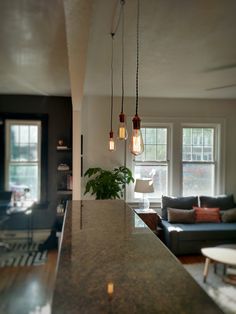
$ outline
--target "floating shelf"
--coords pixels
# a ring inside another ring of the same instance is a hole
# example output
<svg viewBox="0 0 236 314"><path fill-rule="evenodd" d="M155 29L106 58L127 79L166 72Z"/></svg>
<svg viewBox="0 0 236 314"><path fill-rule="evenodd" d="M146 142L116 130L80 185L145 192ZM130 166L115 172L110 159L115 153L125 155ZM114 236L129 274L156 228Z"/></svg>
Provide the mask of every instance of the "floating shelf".
<svg viewBox="0 0 236 314"><path fill-rule="evenodd" d="M58 172L63 172L72 173L72 170L59 170L57 169Z"/></svg>
<svg viewBox="0 0 236 314"><path fill-rule="evenodd" d="M60 151L66 152L64 151L69 152L71 151L71 148L59 148L55 149L59 152Z"/></svg>
<svg viewBox="0 0 236 314"><path fill-rule="evenodd" d="M66 195L71 195L72 194L72 190L57 190L58 195L59 194Z"/></svg>

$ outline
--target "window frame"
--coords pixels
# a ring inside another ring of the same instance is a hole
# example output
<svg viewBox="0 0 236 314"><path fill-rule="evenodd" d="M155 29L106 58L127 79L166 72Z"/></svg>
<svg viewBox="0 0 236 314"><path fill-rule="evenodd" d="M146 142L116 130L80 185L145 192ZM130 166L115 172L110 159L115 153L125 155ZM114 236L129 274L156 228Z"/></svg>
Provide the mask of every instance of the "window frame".
<svg viewBox="0 0 236 314"><path fill-rule="evenodd" d="M9 189L9 165L12 164L33 164L37 164L38 166L38 173L37 194L37 202L40 202L42 195L41 186L42 182L42 178L41 174L42 170L42 122L41 120L27 119L11 119L9 118L5 120L5 144L6 142L5 151L5 162L4 166L5 172L5 180L4 185L6 190ZM11 162L10 157L10 144L11 146L10 139L10 129L12 125L31 125L35 126L35 124L38 128L38 141L37 145L38 151L38 160L36 161L21 161Z"/></svg>
<svg viewBox="0 0 236 314"><path fill-rule="evenodd" d="M135 161L135 156L132 155L132 167L131 167L133 175L134 177L135 171L135 166L137 165L141 165L145 166L154 165L158 166L159 165L166 165L167 167L167 193L168 195L171 191L171 187L172 165L172 127L173 129L172 123L154 122L143 122L141 128L156 128L154 129L162 128L166 128L167 130L167 136L166 141L167 139L166 147L167 151L166 152L166 160L158 161ZM134 197L135 194L134 189L134 185L131 186L132 190L128 195L131 202L137 202L137 198ZM149 200L153 203L158 203L162 200L161 199L160 197L154 197Z"/></svg>
<svg viewBox="0 0 236 314"><path fill-rule="evenodd" d="M191 122L187 123L182 123L181 126L181 159L180 157L181 163L181 172L180 174L181 182L180 189L182 197L183 195L183 164L207 164L214 165L214 174L213 191L213 195L216 195L222 193L225 187L224 182L223 176L224 170L224 159L222 155L223 140L222 133L222 123L206 123ZM214 129L213 148L213 161L183 161L183 128L209 128ZM220 186L220 182L222 182L222 186Z"/></svg>
<svg viewBox="0 0 236 314"><path fill-rule="evenodd" d="M159 117L155 118L146 116L147 117L142 117L142 127L159 127L166 126L170 128L169 135L169 154L168 191L168 196L182 196L182 128L187 126L192 127L198 126L201 127L216 127L217 136L215 146L216 151L215 154L216 165L215 176L215 195L224 194L225 192L225 178L226 144L226 135L227 119L225 118L187 117L189 116L183 117ZM124 164L134 172L134 166L132 154L130 154L128 147L129 143L126 143L124 154ZM130 183L126 189L125 200L131 204L137 204L137 202L134 198L134 184ZM152 206L156 207L160 207L160 200L151 200ZM129 125L129 132L131 132L131 125Z"/></svg>

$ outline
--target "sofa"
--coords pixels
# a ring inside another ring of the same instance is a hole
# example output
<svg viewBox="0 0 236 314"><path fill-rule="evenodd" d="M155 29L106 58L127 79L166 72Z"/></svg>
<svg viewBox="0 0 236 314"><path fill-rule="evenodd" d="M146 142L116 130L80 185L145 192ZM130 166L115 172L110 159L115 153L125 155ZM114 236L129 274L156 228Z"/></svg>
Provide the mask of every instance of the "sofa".
<svg viewBox="0 0 236 314"><path fill-rule="evenodd" d="M233 195L224 195L215 197L205 196L171 197L167 196L162 196L162 209L161 226L163 229L163 240L166 245L175 255L198 254L201 252L201 248L206 247L232 243L236 243L236 206Z"/></svg>

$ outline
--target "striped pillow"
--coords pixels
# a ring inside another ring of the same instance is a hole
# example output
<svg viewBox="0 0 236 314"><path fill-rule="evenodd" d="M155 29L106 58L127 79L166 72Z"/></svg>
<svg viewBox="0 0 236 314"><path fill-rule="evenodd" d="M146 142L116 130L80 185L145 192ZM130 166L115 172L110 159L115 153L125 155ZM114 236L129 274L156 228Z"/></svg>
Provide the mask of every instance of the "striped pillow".
<svg viewBox="0 0 236 314"><path fill-rule="evenodd" d="M220 217L220 209L218 208L209 208L193 207L195 210L195 215L196 223L206 222L219 223L221 222Z"/></svg>

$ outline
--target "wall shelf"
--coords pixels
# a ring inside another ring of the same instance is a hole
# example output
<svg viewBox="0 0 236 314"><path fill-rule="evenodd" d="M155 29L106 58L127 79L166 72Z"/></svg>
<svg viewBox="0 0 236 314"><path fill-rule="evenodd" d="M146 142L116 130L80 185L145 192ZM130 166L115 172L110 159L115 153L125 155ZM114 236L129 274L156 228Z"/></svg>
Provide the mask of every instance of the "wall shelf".
<svg viewBox="0 0 236 314"><path fill-rule="evenodd" d="M57 213L62 214L64 213L66 204L67 201L72 199L72 150L71 148L66 146L64 147L58 147L57 145L56 150L58 152L57 157L57 192L58 198Z"/></svg>
<svg viewBox="0 0 236 314"><path fill-rule="evenodd" d="M71 195L72 194L72 190L57 190L57 193L63 195Z"/></svg>
<svg viewBox="0 0 236 314"><path fill-rule="evenodd" d="M56 148L57 152L71 152L72 151L71 148L62 148L64 149L60 148Z"/></svg>

